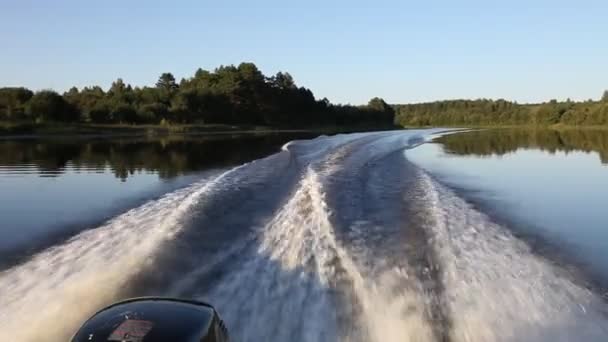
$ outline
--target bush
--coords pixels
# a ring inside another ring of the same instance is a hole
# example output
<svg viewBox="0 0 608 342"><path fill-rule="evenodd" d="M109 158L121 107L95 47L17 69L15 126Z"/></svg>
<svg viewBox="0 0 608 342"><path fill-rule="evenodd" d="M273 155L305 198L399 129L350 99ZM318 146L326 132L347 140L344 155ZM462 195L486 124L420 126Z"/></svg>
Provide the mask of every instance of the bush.
<svg viewBox="0 0 608 342"><path fill-rule="evenodd" d="M37 122L56 121L78 121L79 117L79 113L60 95L53 91L44 90L36 93L28 102L26 108L26 113Z"/></svg>
<svg viewBox="0 0 608 342"><path fill-rule="evenodd" d="M110 114L110 110L108 106L104 104L97 104L89 113L89 119L94 123L108 123L111 121Z"/></svg>
<svg viewBox="0 0 608 342"><path fill-rule="evenodd" d="M139 122L144 123L156 123L163 119L167 117L168 113L168 108L165 104L159 103L154 103L150 104L142 105L139 109L137 114L138 116Z"/></svg>
<svg viewBox="0 0 608 342"><path fill-rule="evenodd" d="M137 123L138 118L137 113L134 108L129 105L125 104L119 104L111 111L110 116L112 122L123 123Z"/></svg>

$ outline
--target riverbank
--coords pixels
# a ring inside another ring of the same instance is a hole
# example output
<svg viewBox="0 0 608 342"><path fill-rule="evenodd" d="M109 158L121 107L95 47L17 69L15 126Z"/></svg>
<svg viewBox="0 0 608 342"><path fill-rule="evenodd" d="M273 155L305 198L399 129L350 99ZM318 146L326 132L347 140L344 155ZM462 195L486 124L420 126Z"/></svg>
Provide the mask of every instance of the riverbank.
<svg viewBox="0 0 608 342"><path fill-rule="evenodd" d="M175 125L138 125L116 124L72 124L54 123L44 124L22 123L0 123L0 138L22 138L45 137L72 136L98 137L143 136L190 135L252 134L315 132L325 134L348 133L352 132L390 130L400 128L395 126L383 125L373 126L367 125L332 126L312 126L300 128L245 125L201 124Z"/></svg>

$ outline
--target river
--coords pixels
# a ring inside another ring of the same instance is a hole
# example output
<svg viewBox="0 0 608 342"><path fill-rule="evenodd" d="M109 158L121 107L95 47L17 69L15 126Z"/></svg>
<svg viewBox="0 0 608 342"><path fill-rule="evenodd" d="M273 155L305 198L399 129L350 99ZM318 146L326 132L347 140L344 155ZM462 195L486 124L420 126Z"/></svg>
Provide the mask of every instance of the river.
<svg viewBox="0 0 608 342"><path fill-rule="evenodd" d="M214 139L180 138L160 140L72 140L66 141L0 140L0 257L0 339L15 341L66 341L89 314L114 301L131 296L162 295L197 299L211 302L223 317L234 341L608 341L608 305L606 296L608 244L608 172L607 161L608 133L601 131L488 130L463 132L429 129L319 136L255 136Z"/></svg>

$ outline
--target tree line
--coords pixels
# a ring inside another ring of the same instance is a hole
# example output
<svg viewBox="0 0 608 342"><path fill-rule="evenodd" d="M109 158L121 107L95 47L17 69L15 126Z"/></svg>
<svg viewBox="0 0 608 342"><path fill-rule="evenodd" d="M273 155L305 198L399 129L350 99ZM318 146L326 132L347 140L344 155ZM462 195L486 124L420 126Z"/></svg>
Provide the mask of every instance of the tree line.
<svg viewBox="0 0 608 342"><path fill-rule="evenodd" d="M608 92L607 90L599 101L590 100L579 102L568 100L561 102L554 100L539 104L521 104L504 100L490 100L486 99L472 100L452 100L415 104L395 105L396 116L395 121L402 126L452 126L459 125L463 126L496 125L549 125L560 124L578 126L599 126L608 125Z"/></svg>
<svg viewBox="0 0 608 342"><path fill-rule="evenodd" d="M365 106L333 105L325 98L318 101L310 89L297 86L292 76L286 72L280 72L270 77L265 76L252 62L236 65L221 66L212 71L198 69L192 77L182 79L178 82L171 73L163 73L154 86L134 87L120 79L113 82L107 92L99 86L85 87L81 89L74 87L61 95L53 90L32 91L22 87L0 88L0 120L11 122L32 122L36 123L57 122L113 124L209 124L255 125L290 127L329 125L393 125L395 111L381 98L373 98Z"/></svg>

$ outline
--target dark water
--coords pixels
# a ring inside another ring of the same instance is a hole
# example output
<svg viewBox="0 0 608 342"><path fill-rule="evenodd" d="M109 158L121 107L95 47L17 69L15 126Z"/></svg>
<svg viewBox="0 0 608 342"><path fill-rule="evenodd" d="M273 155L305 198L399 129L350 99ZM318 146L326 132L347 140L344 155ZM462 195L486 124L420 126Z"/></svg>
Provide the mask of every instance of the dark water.
<svg viewBox="0 0 608 342"><path fill-rule="evenodd" d="M443 153L440 145L426 144L439 129L351 134L292 141L278 152L232 168L220 160L197 168L192 160L207 160L200 155L206 150L235 162L228 148L189 148L186 154L162 152L149 167L134 163L125 169L143 171L114 173L108 157L102 175L111 176L117 184L139 183L137 190L125 190L125 194L150 191L158 195L135 204L88 229L40 250L0 272L0 339L20 341L64 341L86 316L107 303L130 296L165 295L200 299L214 303L226 321L235 341L603 341L608 339L608 308L601 289L587 285L587 280L602 274L600 267L570 271L587 258L601 265L601 254L573 253L539 253L531 242L530 235L555 243L571 236L570 245L601 246L601 222L608 222L598 209L588 209L590 199L605 200L602 178L605 172L595 148L603 138L580 139L584 145L560 148L543 146L538 133L526 140L528 133L465 133L442 138L450 154ZM550 231L544 215L528 216L554 204L553 215L561 215L560 221L577 219L557 212L572 205L592 217L577 229L586 239L564 226ZM523 209L507 204L530 200L533 180L563 180L573 172L594 186L567 186L557 193L544 182L536 187L538 201L524 202ZM65 162L61 177L72 178L82 174L69 170L92 149L85 148ZM82 191L85 186L111 187L93 177L97 174L83 172L90 179L68 189L96 196L96 190ZM514 166L535 164L547 177L533 176ZM145 161L150 152L137 153L135 147L123 156L140 156ZM240 140L235 151L251 148L255 144ZM167 179L175 184L163 189L150 190ZM8 238L21 232L2 229ZM15 149L33 154L37 147ZM155 182L143 184L150 171ZM550 202L559 195L565 198L563 203ZM185 166L173 170L173 160ZM514 164L508 156L525 159ZM3 184L10 183L8 175L2 175ZM38 166L36 175L23 176L41 179ZM64 198L57 189L56 202ZM577 191L592 191L584 195L569 192ZM156 142L152 150L165 146Z"/></svg>

